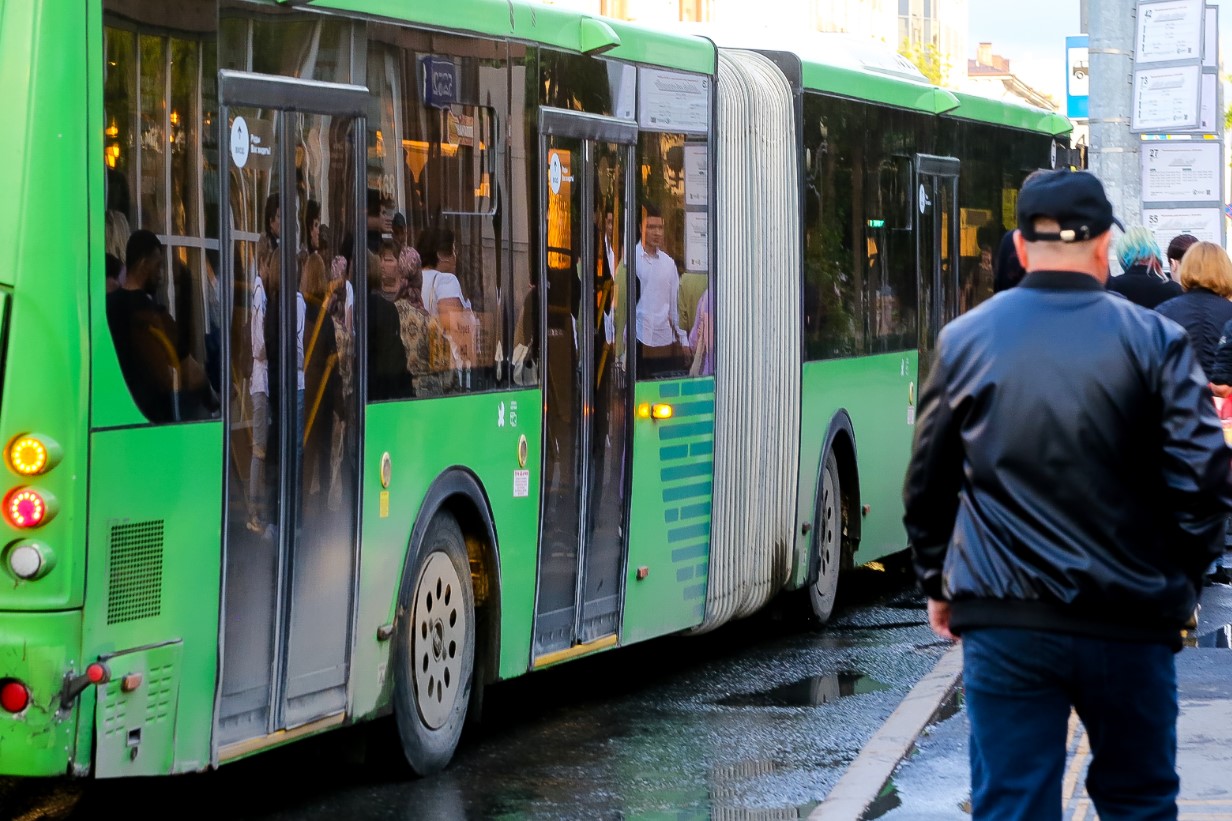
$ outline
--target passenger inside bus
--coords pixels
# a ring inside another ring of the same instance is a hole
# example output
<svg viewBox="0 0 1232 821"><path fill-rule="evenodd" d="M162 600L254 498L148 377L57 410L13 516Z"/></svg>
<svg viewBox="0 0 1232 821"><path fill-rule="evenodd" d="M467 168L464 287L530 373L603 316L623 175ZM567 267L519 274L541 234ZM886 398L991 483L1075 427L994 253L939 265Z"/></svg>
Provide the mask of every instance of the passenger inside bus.
<svg viewBox="0 0 1232 821"><path fill-rule="evenodd" d="M130 236L126 245L125 259L127 272L124 284L107 296L107 318L121 370L134 400L141 411L153 423L209 418L218 415L219 402L200 364L177 342L182 339L176 322L166 308L154 299L163 281L165 266L164 246L154 233L140 229Z"/></svg>

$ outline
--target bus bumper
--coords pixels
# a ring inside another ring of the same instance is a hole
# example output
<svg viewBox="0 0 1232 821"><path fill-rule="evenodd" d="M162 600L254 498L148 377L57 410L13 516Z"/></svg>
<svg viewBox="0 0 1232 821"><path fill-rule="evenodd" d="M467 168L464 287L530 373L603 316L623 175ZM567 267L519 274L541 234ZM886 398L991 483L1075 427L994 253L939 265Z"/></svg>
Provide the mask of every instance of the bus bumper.
<svg viewBox="0 0 1232 821"><path fill-rule="evenodd" d="M26 687L30 695L28 707L15 714L0 708L0 775L47 776L68 774L74 753L79 698L65 710L61 710L61 694L67 672L79 673L83 666L80 659L82 619L81 611L60 612L0 613L0 682L17 681Z"/></svg>

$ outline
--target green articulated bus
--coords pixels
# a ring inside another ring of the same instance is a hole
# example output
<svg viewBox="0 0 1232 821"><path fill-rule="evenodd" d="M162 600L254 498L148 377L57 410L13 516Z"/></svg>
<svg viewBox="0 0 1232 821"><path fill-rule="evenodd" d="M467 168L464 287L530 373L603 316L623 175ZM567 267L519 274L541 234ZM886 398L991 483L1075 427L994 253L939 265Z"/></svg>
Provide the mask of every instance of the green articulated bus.
<svg viewBox="0 0 1232 821"><path fill-rule="evenodd" d="M0 387L0 499L0 774L115 777L199 771L335 727L393 714L412 771L425 775L447 764L483 687L577 657L667 634L710 630L791 590L827 620L841 569L904 549L898 489L910 446L916 387L941 323L990 295L987 256L1012 221L1015 193L1029 170L1068 162L1067 123L1053 114L939 90L904 66L811 44L787 51L681 32L669 34L517 0L163 0L29 0L0 3L0 79L12 118L0 141Z"/></svg>

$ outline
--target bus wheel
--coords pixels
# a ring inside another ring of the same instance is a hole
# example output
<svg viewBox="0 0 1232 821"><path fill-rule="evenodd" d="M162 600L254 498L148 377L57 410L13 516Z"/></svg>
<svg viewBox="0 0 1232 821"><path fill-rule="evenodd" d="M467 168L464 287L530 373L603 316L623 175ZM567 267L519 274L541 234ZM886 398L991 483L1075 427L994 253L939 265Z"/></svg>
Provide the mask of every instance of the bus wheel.
<svg viewBox="0 0 1232 821"><path fill-rule="evenodd" d="M821 624L827 623L832 615L836 599L842 555L843 531L840 479L837 460L833 452L829 452L826 457L818 503L818 526L815 532L815 541L817 552L817 571L816 576L809 588L809 599L812 616Z"/></svg>
<svg viewBox="0 0 1232 821"><path fill-rule="evenodd" d="M404 581L400 604L394 701L397 724L404 754L413 772L421 777L440 770L449 763L462 733L472 686L476 637L476 618L468 558L463 535L454 517L444 511L436 513L417 551L412 571Z"/></svg>

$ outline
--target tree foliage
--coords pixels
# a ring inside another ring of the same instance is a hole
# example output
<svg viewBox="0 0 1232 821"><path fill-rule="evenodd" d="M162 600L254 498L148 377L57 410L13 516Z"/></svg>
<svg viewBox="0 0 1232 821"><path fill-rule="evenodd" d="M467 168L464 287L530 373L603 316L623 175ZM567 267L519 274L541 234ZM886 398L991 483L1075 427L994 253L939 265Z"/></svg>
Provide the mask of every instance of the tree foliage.
<svg viewBox="0 0 1232 821"><path fill-rule="evenodd" d="M952 69L950 62L935 43L931 42L917 45L904 39L898 52L912 62L930 82L936 85L944 85Z"/></svg>

